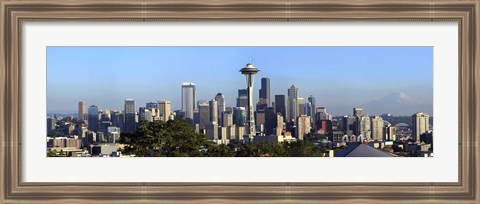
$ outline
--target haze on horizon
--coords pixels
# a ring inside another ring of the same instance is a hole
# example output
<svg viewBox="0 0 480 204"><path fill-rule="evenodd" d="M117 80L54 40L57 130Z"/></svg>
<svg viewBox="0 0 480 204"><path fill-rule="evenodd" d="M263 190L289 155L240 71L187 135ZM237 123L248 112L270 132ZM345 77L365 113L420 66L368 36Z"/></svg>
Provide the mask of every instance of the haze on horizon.
<svg viewBox="0 0 480 204"><path fill-rule="evenodd" d="M335 116L351 114L353 107L364 107L366 114L373 115L388 113L395 115L410 115L416 112L425 112L432 115L433 109L433 47L284 47L274 47L47 47L47 113L76 113L78 101L84 100L88 106L96 105L101 109L123 110L125 98L132 98L136 100L136 108L143 106L147 103L165 99L172 101L172 110L181 109L181 82L192 82L196 84L196 100L211 100L218 93L223 93L226 99L227 106L235 106L237 91L246 87L244 77L238 71L253 58L252 63L261 70L255 77L254 103L258 102L258 91L260 87L260 77L270 77L271 98L279 94L287 95L287 90L292 84L299 89L299 96L306 99L311 95L316 96L316 105L326 107L328 112Z"/></svg>

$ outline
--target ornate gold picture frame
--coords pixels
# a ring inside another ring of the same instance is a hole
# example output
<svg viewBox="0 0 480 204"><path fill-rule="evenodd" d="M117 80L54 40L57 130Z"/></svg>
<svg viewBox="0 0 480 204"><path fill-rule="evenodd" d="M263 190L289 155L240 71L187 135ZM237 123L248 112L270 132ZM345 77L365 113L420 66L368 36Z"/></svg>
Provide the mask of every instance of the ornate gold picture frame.
<svg viewBox="0 0 480 204"><path fill-rule="evenodd" d="M219 0L196 1L190 0L173 1L151 0L136 1L122 0L97 1L93 0L75 1L29 0L1 0L0 9L0 63L0 168L0 203L187 203L216 203L220 202L237 203L384 203L388 202L411 203L480 203L479 144L480 110L478 106L480 100L478 63L480 59L479 40L480 34L479 25L480 0L420 0L404 1L396 0L388 1L368 0L320 1L322 0L288 1L263 0L259 1ZM184 22L197 21L205 22L216 21L235 22L274 21L282 22L295 21L357 22L438 21L459 22L459 60L458 64L459 82L459 167L459 181L455 183L440 183L436 182L408 183L389 182L379 183L312 183L290 182L262 183L211 183L158 183L140 182L118 183L35 183L22 181L21 158L22 143L21 139L22 95L22 66L21 61L22 35L22 23L34 21L41 22L62 21L79 21L98 22L121 21L155 21Z"/></svg>

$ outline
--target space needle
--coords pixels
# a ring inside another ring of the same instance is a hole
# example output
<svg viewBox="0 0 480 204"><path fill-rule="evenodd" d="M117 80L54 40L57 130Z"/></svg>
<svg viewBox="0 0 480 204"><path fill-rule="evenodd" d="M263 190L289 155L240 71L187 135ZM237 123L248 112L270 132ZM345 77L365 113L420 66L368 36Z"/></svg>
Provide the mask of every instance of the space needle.
<svg viewBox="0 0 480 204"><path fill-rule="evenodd" d="M239 71L246 77L246 81L248 94L248 102L247 113L248 111L247 120L247 127L246 136L248 136L250 142L256 134L254 117L253 106L253 91L254 79L254 75L260 71L260 70L253 66L254 65L250 62L243 68Z"/></svg>

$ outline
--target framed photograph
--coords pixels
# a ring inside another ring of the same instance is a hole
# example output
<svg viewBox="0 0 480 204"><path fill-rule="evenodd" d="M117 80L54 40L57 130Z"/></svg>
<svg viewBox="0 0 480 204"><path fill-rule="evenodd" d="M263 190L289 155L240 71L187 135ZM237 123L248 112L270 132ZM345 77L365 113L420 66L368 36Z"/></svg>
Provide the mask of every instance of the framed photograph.
<svg viewBox="0 0 480 204"><path fill-rule="evenodd" d="M87 1L65 2L40 0L36 1L1 1L1 54L0 159L1 203L41 202L46 203L122 202L131 203L197 203L201 202L240 203L383 203L387 202L440 203L479 203L478 118L479 1L304 1L286 2L269 0L257 1Z"/></svg>

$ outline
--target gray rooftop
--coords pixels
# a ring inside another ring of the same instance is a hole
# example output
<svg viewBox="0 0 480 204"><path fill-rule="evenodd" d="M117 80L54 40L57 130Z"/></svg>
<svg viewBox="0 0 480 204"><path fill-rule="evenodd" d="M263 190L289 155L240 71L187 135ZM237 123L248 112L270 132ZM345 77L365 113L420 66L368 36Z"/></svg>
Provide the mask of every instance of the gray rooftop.
<svg viewBox="0 0 480 204"><path fill-rule="evenodd" d="M339 152L335 154L335 157L394 157L394 155L392 155L380 150L365 144L353 144L352 146L348 147L342 151Z"/></svg>

